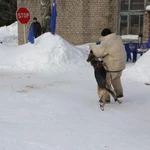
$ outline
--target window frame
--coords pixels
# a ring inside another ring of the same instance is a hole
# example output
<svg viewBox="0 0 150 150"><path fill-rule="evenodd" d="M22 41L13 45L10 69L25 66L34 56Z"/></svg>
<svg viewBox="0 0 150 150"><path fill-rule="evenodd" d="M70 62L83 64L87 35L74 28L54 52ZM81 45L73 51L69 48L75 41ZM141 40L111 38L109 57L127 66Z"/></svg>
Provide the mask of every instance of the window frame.
<svg viewBox="0 0 150 150"><path fill-rule="evenodd" d="M120 25L121 21L121 15L123 15L127 16L127 23L128 21L127 26L127 34L129 34L130 20L130 15L140 15L138 16L143 15L145 14L145 10L147 5L148 0L144 0L144 11L143 9L141 10L131 10L130 7L131 0L128 0L128 10L124 11L121 10L121 0L119 0L119 17L118 28L119 26L118 31L119 35L121 33L120 28L121 30L121 23ZM140 24L139 22L139 27L138 32L140 32ZM140 23L140 18L139 21Z"/></svg>
<svg viewBox="0 0 150 150"><path fill-rule="evenodd" d="M123 0L119 0L120 4L119 2L119 12L125 12L129 11L129 0L128 1L128 7L127 11L123 10L121 10L121 1Z"/></svg>
<svg viewBox="0 0 150 150"><path fill-rule="evenodd" d="M133 0L129 0L129 10L132 11L143 11L146 7L147 0L143 0L144 2L144 9L133 9L135 10L131 9L131 1Z"/></svg>
<svg viewBox="0 0 150 150"><path fill-rule="evenodd" d="M131 0L128 0L128 10L127 11L121 10L121 0L119 0L119 12L125 12L129 11L127 12L132 11L143 11L143 9L136 10L132 10L131 7ZM146 8L147 4L147 0L144 0L144 10Z"/></svg>

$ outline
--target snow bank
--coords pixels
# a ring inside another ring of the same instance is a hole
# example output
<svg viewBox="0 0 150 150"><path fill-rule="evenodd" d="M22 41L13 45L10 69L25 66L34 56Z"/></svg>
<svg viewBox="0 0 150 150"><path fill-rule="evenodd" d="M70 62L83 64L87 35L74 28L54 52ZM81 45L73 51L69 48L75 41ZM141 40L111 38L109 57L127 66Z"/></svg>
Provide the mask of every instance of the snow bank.
<svg viewBox="0 0 150 150"><path fill-rule="evenodd" d="M35 44L33 44L33 45L29 43L21 46L11 47L6 46L2 44L0 44L0 70L3 71L27 72L45 72L52 73L65 72L71 70L73 70L86 63L86 57L87 59L86 53L79 49L73 46L63 39L60 36L56 35L55 36L48 32L36 39Z"/></svg>
<svg viewBox="0 0 150 150"><path fill-rule="evenodd" d="M8 26L0 27L0 42L3 42L3 44L8 45L18 45L18 33L17 28L18 30L18 26L17 22L14 23Z"/></svg>
<svg viewBox="0 0 150 150"><path fill-rule="evenodd" d="M146 52L143 56L138 59L134 66L125 70L125 74L132 79L138 81L146 83L150 83L150 50Z"/></svg>

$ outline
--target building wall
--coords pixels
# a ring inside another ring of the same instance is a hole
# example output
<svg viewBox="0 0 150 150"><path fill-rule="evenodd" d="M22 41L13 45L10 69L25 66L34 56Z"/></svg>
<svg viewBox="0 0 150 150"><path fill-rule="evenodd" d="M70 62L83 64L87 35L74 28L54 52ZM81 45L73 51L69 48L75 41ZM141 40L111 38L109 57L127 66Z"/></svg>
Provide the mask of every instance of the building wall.
<svg viewBox="0 0 150 150"><path fill-rule="evenodd" d="M65 0L61 1L57 1L57 9L58 13L57 22L57 30L56 32L71 43L76 45L77 44L81 44L90 42L94 42L98 40L100 36L100 33L103 28L107 27L112 29L112 31L117 32L118 24L118 0L68 0Z"/></svg>
<svg viewBox="0 0 150 150"><path fill-rule="evenodd" d="M56 33L58 34L71 43L75 45L91 42L95 42L99 40L101 30L106 27L111 28L113 32L117 32L118 26L118 0L57 0L57 24ZM20 6L24 6L28 8L30 10L31 14L31 18L30 22L26 25L26 38L28 33L30 24L32 23L32 19L35 15L37 17L40 23L42 23L41 8L41 0L18 0L18 7ZM19 40L19 44L23 44L23 26L19 22L18 26Z"/></svg>
<svg viewBox="0 0 150 150"><path fill-rule="evenodd" d="M148 37L148 20L147 16L149 15L145 14L144 16L143 29L143 40L146 40Z"/></svg>

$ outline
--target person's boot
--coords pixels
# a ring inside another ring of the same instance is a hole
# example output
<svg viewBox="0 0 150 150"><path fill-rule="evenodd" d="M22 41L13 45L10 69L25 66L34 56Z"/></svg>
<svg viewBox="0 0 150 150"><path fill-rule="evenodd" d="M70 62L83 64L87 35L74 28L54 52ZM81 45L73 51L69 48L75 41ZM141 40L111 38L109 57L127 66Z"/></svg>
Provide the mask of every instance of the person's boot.
<svg viewBox="0 0 150 150"><path fill-rule="evenodd" d="M119 94L121 95L117 95L117 98L122 98L123 96L123 94Z"/></svg>
<svg viewBox="0 0 150 150"><path fill-rule="evenodd" d="M100 98L99 101L100 103L104 103L103 102ZM106 103L110 103L110 100L106 100Z"/></svg>
<svg viewBox="0 0 150 150"><path fill-rule="evenodd" d="M110 100L106 100L106 103L110 103Z"/></svg>

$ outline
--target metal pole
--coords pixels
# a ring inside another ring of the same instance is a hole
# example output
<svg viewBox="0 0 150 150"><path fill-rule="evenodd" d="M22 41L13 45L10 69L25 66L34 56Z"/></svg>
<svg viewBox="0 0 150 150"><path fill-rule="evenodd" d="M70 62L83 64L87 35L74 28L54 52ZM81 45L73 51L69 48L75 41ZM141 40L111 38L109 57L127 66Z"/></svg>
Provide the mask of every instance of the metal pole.
<svg viewBox="0 0 150 150"><path fill-rule="evenodd" d="M147 18L148 30L148 38L150 34L150 14L148 10L147 12L147 16L148 14Z"/></svg>
<svg viewBox="0 0 150 150"><path fill-rule="evenodd" d="M150 11L147 11L148 18L146 19L148 19L147 24L148 22L148 47L150 47L149 42L150 30Z"/></svg>
<svg viewBox="0 0 150 150"><path fill-rule="evenodd" d="M26 44L26 35L25 28L25 24L23 25L24 35L24 44Z"/></svg>

